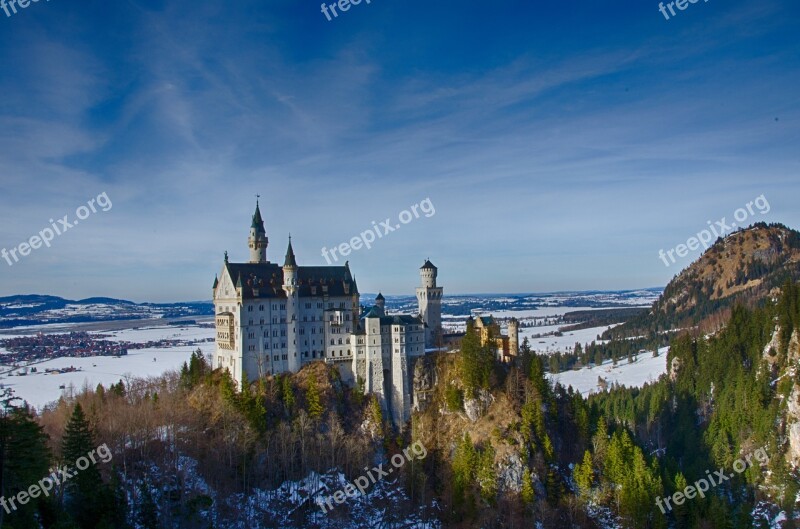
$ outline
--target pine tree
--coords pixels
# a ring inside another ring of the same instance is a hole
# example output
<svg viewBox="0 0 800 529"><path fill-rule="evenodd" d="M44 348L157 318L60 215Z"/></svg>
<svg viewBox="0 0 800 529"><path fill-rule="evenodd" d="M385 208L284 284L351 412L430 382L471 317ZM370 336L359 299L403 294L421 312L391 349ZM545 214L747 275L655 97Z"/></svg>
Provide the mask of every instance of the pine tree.
<svg viewBox="0 0 800 529"><path fill-rule="evenodd" d="M530 470L526 467L523 473L522 479L521 494L521 499L525 505L531 505L535 498L535 492L533 487L532 478Z"/></svg>
<svg viewBox="0 0 800 529"><path fill-rule="evenodd" d="M96 446L93 433L80 404L76 403L63 435L62 444L62 458L70 473L74 474L66 484L66 508L82 529L90 529L108 526L110 515L113 511L113 496L102 480L98 467L89 460L89 453L95 450ZM88 465L81 469L75 467L80 464L79 459L83 460Z"/></svg>
<svg viewBox="0 0 800 529"><path fill-rule="evenodd" d="M593 460L590 452L586 450L583 457L583 461L575 466L573 473L573 476L582 496L588 496L592 488L594 480Z"/></svg>
<svg viewBox="0 0 800 529"><path fill-rule="evenodd" d="M27 489L31 483L35 483L48 473L48 463L50 455L46 442L47 438L27 407L20 408L11 404L11 399L4 399L0 404L0 497L9 498L18 492ZM0 527L39 527L34 517L38 506L46 500L41 498L29 502L25 505L17 504L17 509L7 515L5 508L0 508Z"/></svg>
<svg viewBox="0 0 800 529"><path fill-rule="evenodd" d="M372 421L376 426L378 430L378 434L381 438L383 435L383 415L380 402L377 397L373 395L371 398L370 407L370 413Z"/></svg>
<svg viewBox="0 0 800 529"><path fill-rule="evenodd" d="M139 504L136 515L136 521L142 529L159 529L158 514L158 509L152 494L149 484L144 481L139 484Z"/></svg>
<svg viewBox="0 0 800 529"><path fill-rule="evenodd" d="M281 386L282 394L282 398L286 412L289 416L293 412L295 403L295 397L290 378L287 375L281 378L282 388Z"/></svg>
<svg viewBox="0 0 800 529"><path fill-rule="evenodd" d="M309 379L306 397L307 403L307 412L312 419L317 420L324 414L324 407L322 406L321 399L317 383L316 375L312 374Z"/></svg>

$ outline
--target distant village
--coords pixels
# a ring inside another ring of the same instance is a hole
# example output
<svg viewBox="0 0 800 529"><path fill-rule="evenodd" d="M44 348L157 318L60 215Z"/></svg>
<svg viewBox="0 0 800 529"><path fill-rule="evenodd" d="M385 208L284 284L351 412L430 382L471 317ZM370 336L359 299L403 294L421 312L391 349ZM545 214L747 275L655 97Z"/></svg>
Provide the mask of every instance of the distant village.
<svg viewBox="0 0 800 529"><path fill-rule="evenodd" d="M195 339L191 340L164 339L139 343L120 341L109 341L110 335L92 334L85 332L73 332L66 334L46 334L40 333L34 336L18 337L0 340L0 346L9 352L0 355L0 363L6 365L68 357L122 356L127 355L129 350L152 348L167 348L181 346L192 346L205 341L213 341L213 338L199 340Z"/></svg>

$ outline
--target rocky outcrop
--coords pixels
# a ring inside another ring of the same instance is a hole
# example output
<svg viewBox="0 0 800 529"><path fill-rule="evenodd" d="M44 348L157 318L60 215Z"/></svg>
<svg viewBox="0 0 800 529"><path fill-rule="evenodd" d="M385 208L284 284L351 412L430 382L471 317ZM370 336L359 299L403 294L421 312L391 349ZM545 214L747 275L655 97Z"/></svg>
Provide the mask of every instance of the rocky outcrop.
<svg viewBox="0 0 800 529"><path fill-rule="evenodd" d="M412 411L424 411L431 402L436 384L436 361L434 356L425 356L415 360L413 368L412 397Z"/></svg>
<svg viewBox="0 0 800 529"><path fill-rule="evenodd" d="M482 389L476 391L474 398L464 400L464 410L468 418L472 423L476 422L485 414L489 407L495 400L493 395L489 392Z"/></svg>

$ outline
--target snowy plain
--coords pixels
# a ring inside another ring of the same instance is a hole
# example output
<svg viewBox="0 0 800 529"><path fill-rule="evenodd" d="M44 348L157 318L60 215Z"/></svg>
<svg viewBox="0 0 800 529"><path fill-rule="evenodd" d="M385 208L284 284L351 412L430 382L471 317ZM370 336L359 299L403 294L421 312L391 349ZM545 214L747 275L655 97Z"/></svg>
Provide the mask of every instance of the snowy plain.
<svg viewBox="0 0 800 529"><path fill-rule="evenodd" d="M548 376L552 382L560 382L564 387L572 386L574 390L578 391L584 396L598 391L598 377L605 379L610 387L614 383L631 387L640 387L649 382L654 382L663 374L667 372L667 354L670 347L661 347L659 351L659 357L652 357L652 352L640 354L636 362L629 364L627 359L621 359L615 367L609 359L601 366L589 366Z"/></svg>
<svg viewBox="0 0 800 529"><path fill-rule="evenodd" d="M193 325L184 327L166 326L91 333L111 336L108 340L142 343L161 340L180 340L201 342L194 345L188 345L130 350L128 355L119 357L102 356L79 358L66 357L30 364L38 370L23 377L18 375L21 370L15 370L14 374L8 375L9 366L1 366L0 384L13 390L14 394L38 409L58 400L62 395L68 396L86 386L94 389L100 382L107 387L122 379L155 377L171 370L178 370L198 347L205 355L213 353L214 341L202 341L214 337L214 329ZM71 372L46 374L45 369L62 369L74 367L81 370Z"/></svg>

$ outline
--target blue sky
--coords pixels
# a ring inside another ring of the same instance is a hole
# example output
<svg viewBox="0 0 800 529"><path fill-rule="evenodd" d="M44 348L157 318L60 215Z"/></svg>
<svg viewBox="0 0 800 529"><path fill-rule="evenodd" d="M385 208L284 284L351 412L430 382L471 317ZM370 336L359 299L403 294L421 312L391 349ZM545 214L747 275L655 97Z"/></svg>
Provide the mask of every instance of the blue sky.
<svg viewBox="0 0 800 529"><path fill-rule="evenodd" d="M429 197L436 215L420 218L347 257L363 291L409 294L418 283L418 268L428 256L438 267L445 293L506 292L634 288L663 285L701 252L695 251L668 268L658 257L659 249L668 250L763 194L771 206L768 214L756 213L746 221L780 222L800 229L800 39L800 6L796 2L720 0L695 3L666 21L652 0L601 2L371 0L327 21L317 0L139 1L50 0L37 2L9 17L0 13L0 248L12 249L103 192L113 204L11 265L0 259L0 294L45 293L75 298L102 295L143 301L206 300L226 249L234 262L247 260L246 238L257 192L270 239L268 258L282 263L290 231L299 264L325 264L320 248L336 246Z"/></svg>

